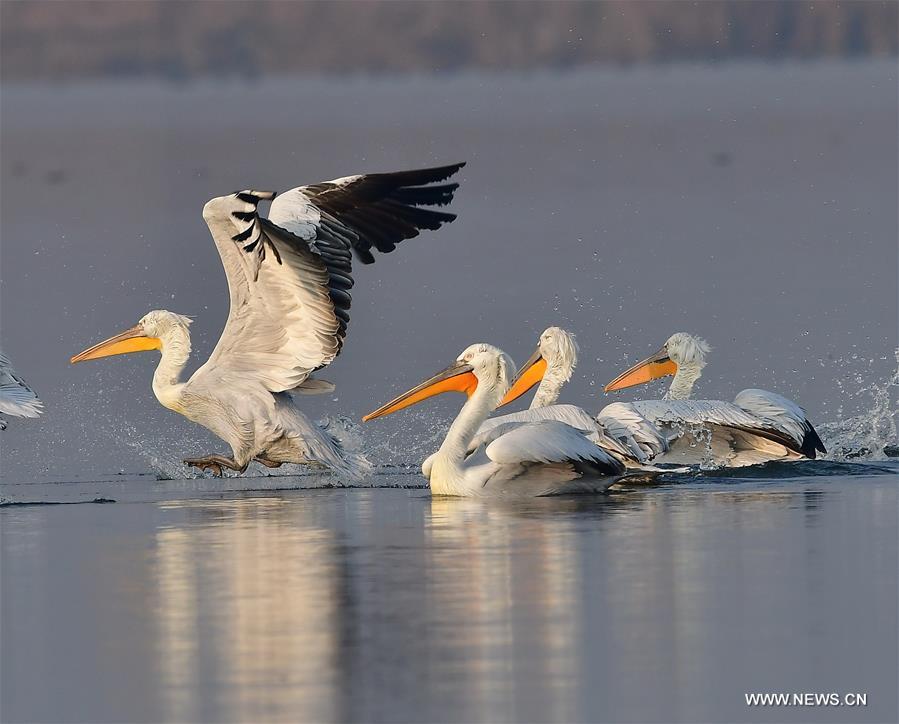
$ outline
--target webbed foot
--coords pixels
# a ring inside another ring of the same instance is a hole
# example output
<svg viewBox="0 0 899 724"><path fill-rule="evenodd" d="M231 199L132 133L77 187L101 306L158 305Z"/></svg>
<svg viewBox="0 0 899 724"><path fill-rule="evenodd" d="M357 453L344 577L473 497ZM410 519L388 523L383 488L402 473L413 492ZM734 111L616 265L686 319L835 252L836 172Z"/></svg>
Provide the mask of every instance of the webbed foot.
<svg viewBox="0 0 899 724"><path fill-rule="evenodd" d="M220 455L210 455L202 458L184 459L183 464L199 469L201 471L210 470L215 477L222 477L224 467L243 473L246 469L246 465L241 467L233 460Z"/></svg>

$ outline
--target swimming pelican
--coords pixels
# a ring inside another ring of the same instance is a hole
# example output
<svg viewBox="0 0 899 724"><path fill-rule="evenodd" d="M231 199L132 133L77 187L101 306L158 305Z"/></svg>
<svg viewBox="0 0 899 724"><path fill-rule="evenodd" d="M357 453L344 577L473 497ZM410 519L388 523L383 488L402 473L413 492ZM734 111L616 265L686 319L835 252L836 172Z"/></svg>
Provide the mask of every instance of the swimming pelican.
<svg viewBox="0 0 899 724"><path fill-rule="evenodd" d="M440 393L452 391L465 392L468 398L449 430L438 452L430 458L431 464L424 472L434 495L476 496L503 493L542 495L605 491L624 471L624 466L614 457L588 440L584 432L557 420L545 420L538 422L511 422L495 427L473 455L468 455L467 449L485 419L496 407L508 390L515 373L515 366L510 357L492 345L482 343L469 346L447 368L364 417L363 422L390 414Z"/></svg>
<svg viewBox="0 0 899 724"><path fill-rule="evenodd" d="M617 457L628 466L641 465L668 449L667 439L654 425L635 411L624 407L606 408L601 416L593 417L581 407L568 404L556 404L562 388L570 379L577 364L579 349L573 334L553 325L541 334L535 351L522 367L501 404L506 405L518 398L534 386L539 385L528 410L494 417L485 421L479 434L486 434L497 425L513 421L535 421L541 419L556 419L580 429L591 431L591 439ZM477 436L472 444L480 443Z"/></svg>
<svg viewBox="0 0 899 724"><path fill-rule="evenodd" d="M244 472L252 459L270 468L286 462L322 464L357 479L371 467L363 455L346 452L337 440L301 414L290 393L321 394L335 389L331 383L310 376L333 361L342 349L349 317L353 253L363 264L374 262L373 249L389 254L400 241L417 236L422 229L434 230L455 219L455 215L421 207L449 204L459 184L441 184L465 164L393 173L357 175L293 189L275 198L275 193L247 190L208 201L202 213L221 257L229 286L230 310L224 331L209 360L185 382L179 380L191 349L188 318L168 311L151 311L133 327L72 357L72 363L130 352L159 349L162 357L153 378L153 392L162 405L207 428L231 446L232 456L212 455L184 460L186 464L221 475L223 467ZM258 214L258 203L272 200L268 219Z"/></svg>
<svg viewBox="0 0 899 724"><path fill-rule="evenodd" d="M38 417L43 411L43 404L36 394L13 368L11 361L0 351L0 413L13 416L33 418ZM0 419L0 430L5 430L7 426L6 420Z"/></svg>
<svg viewBox="0 0 899 724"><path fill-rule="evenodd" d="M736 467L776 460L790 460L816 457L816 452L827 452L804 410L794 402L775 393L756 389L742 390L732 403L723 401L691 400L692 388L701 375L710 347L703 339L684 333L676 333L670 337L659 351L630 368L606 386L605 392L619 390L669 375L675 375L664 399L622 403L648 418L668 435L672 450L661 460L698 463L710 460L716 464Z"/></svg>

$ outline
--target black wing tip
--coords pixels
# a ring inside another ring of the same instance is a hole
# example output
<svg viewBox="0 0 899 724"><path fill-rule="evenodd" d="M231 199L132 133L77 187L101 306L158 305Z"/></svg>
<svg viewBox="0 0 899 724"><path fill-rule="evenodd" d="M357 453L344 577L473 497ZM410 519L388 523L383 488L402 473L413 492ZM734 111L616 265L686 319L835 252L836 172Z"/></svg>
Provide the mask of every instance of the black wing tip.
<svg viewBox="0 0 899 724"><path fill-rule="evenodd" d="M435 176L434 180L426 183L431 183L444 180L451 177L467 165L467 161L461 161L455 163L441 166L413 169L407 172L398 172L404 173L428 175Z"/></svg>
<svg viewBox="0 0 899 724"><path fill-rule="evenodd" d="M353 251L356 257L362 264L367 265L373 264L375 262L375 258L371 252L366 248L353 245Z"/></svg>
<svg viewBox="0 0 899 724"><path fill-rule="evenodd" d="M345 226L351 233L344 234L347 246L351 246L355 258L365 266L376 261L372 249L384 254L392 252L401 241L417 237L423 229L433 231L456 220L458 215L421 207L446 206L452 202L459 183L440 184L465 166L467 162L461 161L450 165L384 173L364 174L347 186L345 195L339 186L323 184L316 195L316 204L331 217L336 226Z"/></svg>
<svg viewBox="0 0 899 724"><path fill-rule="evenodd" d="M433 170L436 172L445 172L448 174L443 178L448 178L452 176L467 165L467 161L462 161L440 167L435 167Z"/></svg>
<svg viewBox="0 0 899 724"><path fill-rule="evenodd" d="M823 454L828 453L816 430L810 422L806 421L805 432L800 448L800 452L806 457L810 459L815 459L817 451Z"/></svg>
<svg viewBox="0 0 899 724"><path fill-rule="evenodd" d="M464 161L449 165L425 170L431 172L435 175L434 179L427 183L434 183L448 179L455 175L459 171L466 166L467 162ZM456 188L458 188L458 183L455 183Z"/></svg>
<svg viewBox="0 0 899 724"><path fill-rule="evenodd" d="M383 173L370 174L366 176L377 178L392 184L396 188L424 187L431 184L446 180L454 175L468 163L463 161L457 163L441 166Z"/></svg>
<svg viewBox="0 0 899 724"><path fill-rule="evenodd" d="M389 193L388 198L398 203L410 206L448 206L454 199L455 193L459 187L458 182L448 184L438 184L422 186L406 186L397 188Z"/></svg>
<svg viewBox="0 0 899 724"><path fill-rule="evenodd" d="M588 477L615 477L623 475L626 470L625 465L615 458L611 461L587 460L572 461L572 467L583 476Z"/></svg>

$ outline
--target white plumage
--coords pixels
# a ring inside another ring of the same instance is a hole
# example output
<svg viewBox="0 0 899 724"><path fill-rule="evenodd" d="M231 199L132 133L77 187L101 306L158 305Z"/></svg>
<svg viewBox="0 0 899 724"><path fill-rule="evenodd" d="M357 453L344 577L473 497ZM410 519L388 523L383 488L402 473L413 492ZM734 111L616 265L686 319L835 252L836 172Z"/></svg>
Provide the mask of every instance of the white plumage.
<svg viewBox="0 0 899 724"><path fill-rule="evenodd" d="M510 403L537 383L537 389L528 410L496 416L483 422L481 432L486 433L497 425L513 421L533 421L555 419L587 432L593 442L629 466L640 466L667 449L667 439L648 421L631 409L605 410L602 416L593 417L582 408L568 404L555 404L564 385L570 380L578 360L578 348L573 334L558 327L548 327L540 336L537 349L523 365L502 404ZM476 447L480 439L477 435L472 445Z"/></svg>
<svg viewBox="0 0 899 724"><path fill-rule="evenodd" d="M597 422L609 437L614 438L628 450L638 463L645 463L665 453L668 449L667 437L651 422L636 410L620 404L611 404L602 409L596 417Z"/></svg>
<svg viewBox="0 0 899 724"><path fill-rule="evenodd" d="M596 447L584 432L557 420L547 420L533 422L507 423L496 430L496 436L486 447L485 451L488 457L496 463L506 465L525 463L542 463L547 464L565 461L598 462L611 466L615 465L614 458L600 449L599 453Z"/></svg>
<svg viewBox="0 0 899 724"><path fill-rule="evenodd" d="M38 417L43 411L43 404L36 394L20 375L14 370L10 360L0 351L0 413L13 416L32 418ZM0 418L0 430L6 429L7 423Z"/></svg>
<svg viewBox="0 0 899 724"><path fill-rule="evenodd" d="M736 395L734 401L735 405L753 415L758 419L770 422L772 427L782 431L800 445L807 434L810 424L807 419L805 410L793 401L775 393L758 389L746 389Z"/></svg>
<svg viewBox="0 0 899 724"><path fill-rule="evenodd" d="M358 175L293 189L275 199L275 193L247 190L208 201L202 212L220 255L229 285L230 309L223 333L209 359L186 382L179 381L190 352L189 318L162 310L148 313L136 326L73 357L73 362L131 351L160 348L162 355L153 380L153 390L161 404L210 429L231 446L233 456L211 455L184 462L220 474L224 466L243 472L252 459L273 468L285 462L323 464L356 479L371 468L364 456L345 451L337 440L303 416L289 392L315 394L333 390L333 384L310 377L313 372L331 363L342 349L350 316L353 255L364 263L374 262L373 249L388 254L401 241L418 235L421 229L436 229L454 219L455 215L423 207L449 204L458 184L440 184L465 164L395 173ZM259 202L273 199L268 219L258 213Z"/></svg>
<svg viewBox="0 0 899 724"><path fill-rule="evenodd" d="M569 382L577 365L579 349L575 335L559 327L552 326L544 330L538 341L538 347L534 354L525 364L525 368L539 359L545 361L545 371L529 406L530 409L541 408L552 405L558 400L563 386Z"/></svg>
<svg viewBox="0 0 899 724"><path fill-rule="evenodd" d="M623 461L634 460L641 454L640 450L622 443L607 434L605 428L594 418L581 408L571 404L553 404L545 406L497 416L485 420L469 446L468 451L472 452L492 438L493 432L499 427L510 424L539 423L546 421L557 421L580 431L592 442Z"/></svg>
<svg viewBox="0 0 899 724"><path fill-rule="evenodd" d="M817 452L827 452L801 406L776 393L750 388L739 393L733 402L689 399L694 385L701 375L710 348L705 341L684 333L677 333L655 354L631 368L606 387L606 391L620 389L674 372L674 378L664 399L612 404L600 412L600 418L612 407L619 414L622 409L629 409L647 419L663 431L669 441L670 451L658 458L657 462L700 464L706 463L734 467L775 460L790 460L815 457Z"/></svg>
<svg viewBox="0 0 899 724"><path fill-rule="evenodd" d="M624 472L624 466L613 456L589 440L585 432L558 420L522 421L505 421L481 433L481 424L508 391L515 369L510 357L490 344L477 344L467 348L450 367L366 416L366 420L390 414L433 395L448 391L466 391L470 396L451 426L439 450L423 463L422 469L434 495L474 496L504 494L548 495L578 492L602 492ZM479 441L471 453L472 444L477 436Z"/></svg>

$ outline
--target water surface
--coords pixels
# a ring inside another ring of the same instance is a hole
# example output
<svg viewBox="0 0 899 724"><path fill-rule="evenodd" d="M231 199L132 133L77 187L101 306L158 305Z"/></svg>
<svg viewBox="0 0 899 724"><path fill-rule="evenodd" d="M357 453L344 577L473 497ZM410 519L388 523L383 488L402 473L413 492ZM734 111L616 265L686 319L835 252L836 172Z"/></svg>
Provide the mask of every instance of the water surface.
<svg viewBox="0 0 899 724"><path fill-rule="evenodd" d="M658 487L625 489L606 496L487 501L431 498L426 490L307 488L328 481L302 477L169 481L141 478L3 486L7 504L0 512L3 558L2 717L4 721L607 721L896 721L899 465L799 467L790 478L784 470L676 480ZM856 709L748 709L742 694L755 691L868 693L868 707ZM421 486L416 475L383 475L373 485Z"/></svg>

